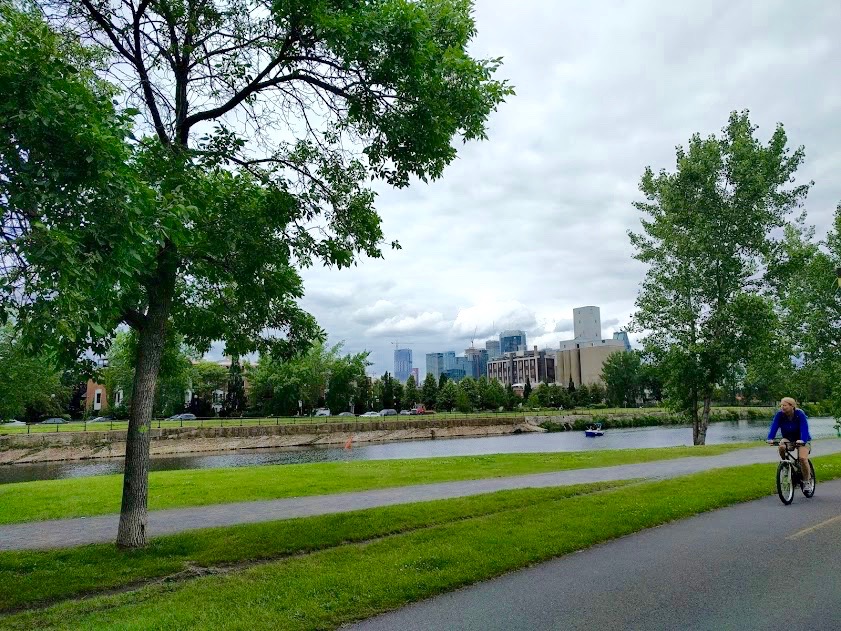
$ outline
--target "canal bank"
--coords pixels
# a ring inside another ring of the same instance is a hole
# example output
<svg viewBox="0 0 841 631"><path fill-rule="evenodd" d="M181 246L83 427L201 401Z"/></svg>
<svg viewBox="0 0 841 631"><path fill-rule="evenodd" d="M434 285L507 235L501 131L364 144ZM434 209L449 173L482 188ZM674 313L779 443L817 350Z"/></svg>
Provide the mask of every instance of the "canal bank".
<svg viewBox="0 0 841 631"><path fill-rule="evenodd" d="M513 419L502 419L494 417L469 417L465 418L435 419L427 418L387 421L247 426L164 428L150 430L152 455L173 455L193 453L292 447L312 447L383 442L425 440L445 438L498 436L547 431L537 425L548 417L525 417ZM126 430L110 431L65 432L9 435L0 437L0 465L110 458L122 458L125 454Z"/></svg>

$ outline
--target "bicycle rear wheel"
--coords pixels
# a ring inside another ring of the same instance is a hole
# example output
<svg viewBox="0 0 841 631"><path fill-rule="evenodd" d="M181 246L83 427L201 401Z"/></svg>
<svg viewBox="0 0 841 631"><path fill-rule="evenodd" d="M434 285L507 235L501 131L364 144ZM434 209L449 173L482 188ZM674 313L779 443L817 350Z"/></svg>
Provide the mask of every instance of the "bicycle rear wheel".
<svg viewBox="0 0 841 631"><path fill-rule="evenodd" d="M814 465L813 465L811 460L809 460L809 466L811 477L811 488L808 492L804 490L803 493L807 498L813 497L815 491L816 485L816 477Z"/></svg>
<svg viewBox="0 0 841 631"><path fill-rule="evenodd" d="M790 463L786 461L779 462L777 473L777 489L780 500L786 505L791 504L794 494L794 486L792 480L792 469Z"/></svg>

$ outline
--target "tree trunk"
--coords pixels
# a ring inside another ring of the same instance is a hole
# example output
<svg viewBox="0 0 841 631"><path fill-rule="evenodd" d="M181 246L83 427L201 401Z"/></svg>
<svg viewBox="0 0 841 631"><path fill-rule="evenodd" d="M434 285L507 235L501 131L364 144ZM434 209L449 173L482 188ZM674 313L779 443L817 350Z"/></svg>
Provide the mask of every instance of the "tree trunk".
<svg viewBox="0 0 841 631"><path fill-rule="evenodd" d="M694 444L697 445L704 445L705 443L707 430L709 423L711 404L711 393L704 394L703 405L703 409L698 430L695 437Z"/></svg>
<svg viewBox="0 0 841 631"><path fill-rule="evenodd" d="M149 307L142 326L137 330L138 342L133 391L126 443L126 452L121 511L116 545L121 548L137 548L146 546L147 534L148 478L150 453L150 432L158 379L162 358L175 283L175 267L163 265L159 269L158 282L149 289Z"/></svg>
<svg viewBox="0 0 841 631"><path fill-rule="evenodd" d="M701 425L702 421L698 412L698 394L696 390L692 389L691 392L691 405L690 412L693 430L693 444L695 445L704 444L699 442L702 430Z"/></svg>

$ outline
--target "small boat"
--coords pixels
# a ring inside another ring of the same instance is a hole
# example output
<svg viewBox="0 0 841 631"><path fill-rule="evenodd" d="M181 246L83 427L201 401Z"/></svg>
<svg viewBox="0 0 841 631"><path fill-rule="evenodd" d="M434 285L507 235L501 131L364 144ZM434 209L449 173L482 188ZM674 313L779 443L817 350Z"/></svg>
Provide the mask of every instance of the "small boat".
<svg viewBox="0 0 841 631"><path fill-rule="evenodd" d="M596 423L589 426L585 429L585 436L590 437L604 436L604 431L601 423Z"/></svg>

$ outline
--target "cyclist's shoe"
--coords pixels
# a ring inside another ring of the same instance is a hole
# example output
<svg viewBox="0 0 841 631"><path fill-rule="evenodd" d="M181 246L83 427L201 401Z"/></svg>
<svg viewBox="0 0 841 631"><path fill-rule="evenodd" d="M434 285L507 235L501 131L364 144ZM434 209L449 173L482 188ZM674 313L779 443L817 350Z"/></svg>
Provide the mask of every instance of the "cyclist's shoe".
<svg viewBox="0 0 841 631"><path fill-rule="evenodd" d="M804 493L808 493L813 491L813 482L811 479L802 482L802 490Z"/></svg>

